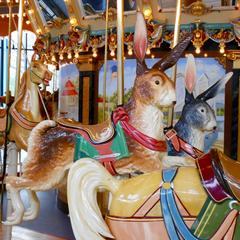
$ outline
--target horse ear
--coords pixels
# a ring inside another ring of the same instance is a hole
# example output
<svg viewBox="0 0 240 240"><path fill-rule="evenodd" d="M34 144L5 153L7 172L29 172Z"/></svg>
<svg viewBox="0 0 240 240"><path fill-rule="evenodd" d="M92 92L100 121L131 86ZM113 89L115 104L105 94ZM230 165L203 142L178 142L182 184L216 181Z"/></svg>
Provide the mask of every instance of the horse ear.
<svg viewBox="0 0 240 240"><path fill-rule="evenodd" d="M141 12L137 12L136 23L135 27L134 40L134 50L137 60L137 71L136 69L137 75L142 75L147 69L147 67L144 60L147 47L147 30L145 20L142 13Z"/></svg>
<svg viewBox="0 0 240 240"><path fill-rule="evenodd" d="M206 101L216 96L223 88L229 79L232 77L233 73L234 72L230 72L228 73L214 84L205 91L198 96L197 95L197 99L202 99L200 100Z"/></svg>
<svg viewBox="0 0 240 240"><path fill-rule="evenodd" d="M169 68L176 64L176 63L189 44L193 36L193 34L191 33L187 33L185 36L185 38L175 46L167 56L163 58L154 65L153 68L156 68L161 70L164 71Z"/></svg>
<svg viewBox="0 0 240 240"><path fill-rule="evenodd" d="M195 89L196 81L196 66L194 56L191 54L190 53L187 57L187 62L185 70L185 87L190 94L193 93L194 87Z"/></svg>

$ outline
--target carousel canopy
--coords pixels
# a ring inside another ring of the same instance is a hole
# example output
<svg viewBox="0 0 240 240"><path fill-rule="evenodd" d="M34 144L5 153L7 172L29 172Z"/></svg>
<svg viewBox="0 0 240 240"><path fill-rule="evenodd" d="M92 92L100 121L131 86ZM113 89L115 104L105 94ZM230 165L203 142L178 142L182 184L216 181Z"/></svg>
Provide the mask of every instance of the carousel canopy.
<svg viewBox="0 0 240 240"><path fill-rule="evenodd" d="M40 56L52 61L57 61L69 59L70 62L74 57L78 58L80 53L92 50L93 56L97 56L98 49L105 45L106 0L101 0L97 1L93 0L28 0L25 4L24 29L31 29L36 33L38 37L34 48ZM201 47L210 40L218 44L220 50L223 54L228 44L234 41L238 44L240 39L239 32L239 1L235 0L221 1L223 0L182 0L181 27L181 31L180 35L186 32L194 32L193 46L195 47L196 52L200 52ZM144 13L148 28L149 50L153 48L159 48L163 43L167 43L171 45L173 38L173 32L175 20L176 4L176 0L124 0L125 32L125 37L124 41L130 56L132 53L132 49L136 10L139 9ZM111 56L115 55L117 41L116 28L116 0L109 0L109 5L108 14L109 18L108 31L108 41L109 51ZM1 19L4 23L4 27L0 29L0 35L7 35L9 3L3 0L0 4L0 9ZM18 4L18 0L11 1L15 22L17 22Z"/></svg>

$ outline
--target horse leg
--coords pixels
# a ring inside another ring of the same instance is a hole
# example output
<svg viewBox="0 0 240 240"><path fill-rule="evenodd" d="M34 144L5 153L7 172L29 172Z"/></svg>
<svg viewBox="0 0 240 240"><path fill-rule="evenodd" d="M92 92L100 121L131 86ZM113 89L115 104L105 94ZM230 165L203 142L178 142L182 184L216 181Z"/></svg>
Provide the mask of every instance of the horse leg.
<svg viewBox="0 0 240 240"><path fill-rule="evenodd" d="M20 196L20 189L17 189L13 187L9 184L6 185L9 195L11 199L13 210L13 211L12 215L8 217L6 221L3 222L3 224L8 225L15 225L21 223L22 219L23 219L24 211L25 210L24 205Z"/></svg>
<svg viewBox="0 0 240 240"><path fill-rule="evenodd" d="M30 190L26 190L29 198L30 206L24 213L23 219L24 221L31 220L35 219L38 215L40 208L40 204L39 200L35 191Z"/></svg>

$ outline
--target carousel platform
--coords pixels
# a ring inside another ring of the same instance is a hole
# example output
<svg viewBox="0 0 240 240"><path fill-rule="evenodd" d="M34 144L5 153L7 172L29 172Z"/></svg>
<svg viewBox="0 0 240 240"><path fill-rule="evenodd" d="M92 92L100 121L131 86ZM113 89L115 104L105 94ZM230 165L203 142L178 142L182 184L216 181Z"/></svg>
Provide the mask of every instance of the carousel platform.
<svg viewBox="0 0 240 240"><path fill-rule="evenodd" d="M47 192L41 192L37 193L41 204L40 213L37 219L30 221L24 222L20 225L13 227L12 236L12 240L37 240L35 239L42 240L75 240L72 230L70 222L70 218L68 216L58 209L57 205L56 196L56 191L52 190ZM6 240L6 235L8 230L6 226L0 224L0 239ZM24 191L21 194L24 204L28 205L26 194ZM5 205L7 200L5 198L4 203ZM6 210L6 205L4 207Z"/></svg>
<svg viewBox="0 0 240 240"><path fill-rule="evenodd" d="M35 239L42 240L63 240L67 238L61 238L45 234L44 234L34 231L21 227L17 226L14 226L12 230L12 240L37 240ZM7 237L8 227L1 225L0 232L0 239L7 239Z"/></svg>

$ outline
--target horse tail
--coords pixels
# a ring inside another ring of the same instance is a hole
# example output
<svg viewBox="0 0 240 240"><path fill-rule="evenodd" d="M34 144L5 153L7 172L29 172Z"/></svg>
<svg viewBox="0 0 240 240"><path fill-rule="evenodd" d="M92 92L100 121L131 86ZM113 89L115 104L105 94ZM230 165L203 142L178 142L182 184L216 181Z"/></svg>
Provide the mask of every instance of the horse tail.
<svg viewBox="0 0 240 240"><path fill-rule="evenodd" d="M36 149L35 151L36 146L39 146L42 140L43 136L46 132L49 129L56 126L56 122L51 120L44 120L37 124L32 130L29 136L28 141L28 146L27 151L29 156L34 156Z"/></svg>
<svg viewBox="0 0 240 240"><path fill-rule="evenodd" d="M104 221L101 213L97 203L97 190L102 189L107 190L113 193L117 191L121 182L112 177L101 164L96 161L89 158L83 158L73 164L70 169L68 177L68 201L70 217L73 230L76 240L87 240L91 239L98 240L103 240L103 237L114 238L110 232L108 227Z"/></svg>

